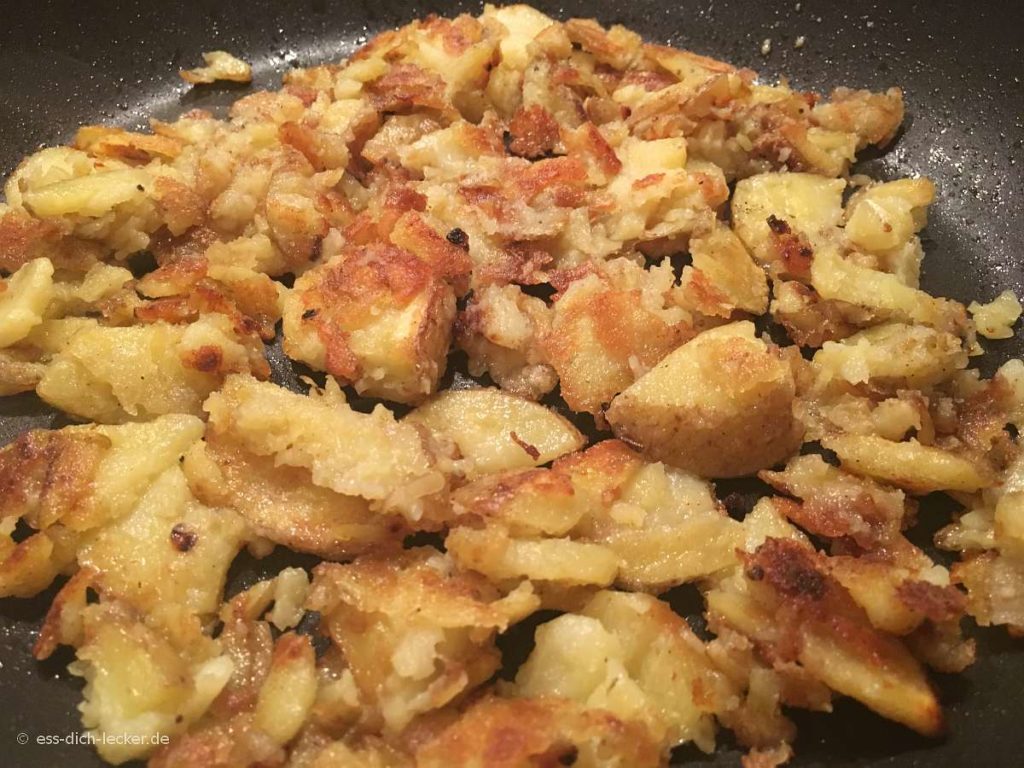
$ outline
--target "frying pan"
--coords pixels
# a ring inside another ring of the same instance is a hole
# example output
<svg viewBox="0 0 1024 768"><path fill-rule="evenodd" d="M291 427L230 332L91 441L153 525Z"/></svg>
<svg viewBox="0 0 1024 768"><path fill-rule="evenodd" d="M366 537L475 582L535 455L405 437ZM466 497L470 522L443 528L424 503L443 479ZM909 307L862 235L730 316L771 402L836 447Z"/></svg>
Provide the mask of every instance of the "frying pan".
<svg viewBox="0 0 1024 768"><path fill-rule="evenodd" d="M960 300L989 299L1005 288L1024 290L1024 53L1024 4L1017 0L901 2L802 0L635 0L536 2L536 6L557 17L585 16L629 26L648 39L690 49L757 70L769 81L785 73L799 88L826 91L839 84L877 89L896 84L904 87L909 111L903 132L889 150L863 160L856 169L882 179L922 173L937 181L939 194L926 230L924 288ZM198 64L203 50L226 49L254 64L255 87L275 87L286 68L335 60L348 54L375 33L429 13L479 12L480 4L468 2L269 0L75 2L71 0L5 0L0 8L0 176L6 176L22 156L41 146L67 141L79 124L101 122L141 128L150 114L167 120L190 108L222 109L246 91L234 86L187 90L175 72ZM794 766L1019 766L1022 761L1024 710L1024 643L1008 640L1004 631L970 628L979 645L979 661L962 676L935 676L949 719L950 735L941 743L923 739L845 699L837 702L834 715L794 713L799 729ZM0 762L14 766L101 766L91 747L71 744L37 745L36 736L78 733L81 682L66 673L67 653L37 664L29 651L53 590L37 599L0 603ZM60 426L67 422L31 396L0 399L0 445L31 427ZM229 594L282 567L283 556L256 562L243 556L230 572ZM738 765L740 752L723 734L724 742L712 757L687 748L676 752L676 761L718 766ZM987 343L990 352L980 363L987 374L1002 360L1024 353L1021 339ZM938 499L925 499L921 516L924 536L940 525L951 507ZM522 657L529 649L533 628L527 625L502 643L507 658ZM699 620L700 607L693 594L682 589L668 596L677 609ZM296 385L277 350L272 351L279 383Z"/></svg>

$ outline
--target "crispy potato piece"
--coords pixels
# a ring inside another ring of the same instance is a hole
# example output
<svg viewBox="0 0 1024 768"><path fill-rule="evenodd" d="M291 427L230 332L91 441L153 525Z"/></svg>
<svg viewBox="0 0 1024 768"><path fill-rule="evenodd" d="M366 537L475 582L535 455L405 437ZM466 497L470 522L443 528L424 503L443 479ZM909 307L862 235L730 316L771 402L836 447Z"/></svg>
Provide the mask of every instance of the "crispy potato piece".
<svg viewBox="0 0 1024 768"><path fill-rule="evenodd" d="M828 102L816 105L812 111L812 119L818 124L829 129L854 133L858 137L857 150L869 145L884 146L894 138L903 121L904 114L903 95L899 88L890 88L883 93L874 93L864 90L856 90L840 87L832 91Z"/></svg>
<svg viewBox="0 0 1024 768"><path fill-rule="evenodd" d="M445 456L435 452L433 444L417 425L396 421L390 411L379 405L371 414L356 413L347 404L338 385L330 378L325 389L304 397L272 384L241 376L228 377L223 388L209 397L204 406L210 417L210 428L215 435L224 436L258 456L274 456L275 463L310 470L313 483L341 494L369 499L372 508L400 512L414 522L422 519L432 498L446 490ZM361 446L357 455L348 448L353 445Z"/></svg>
<svg viewBox="0 0 1024 768"><path fill-rule="evenodd" d="M1006 554L995 551L990 551L974 555L954 565L951 571L953 580L966 588L968 593L967 602L968 611L981 626L1004 625L1018 632L1024 631L1024 558L1011 554Z"/></svg>
<svg viewBox="0 0 1024 768"><path fill-rule="evenodd" d="M824 178L815 174L799 173L770 173L749 177L738 182L731 203L733 228L758 262L771 268L773 274L806 278L812 258L818 249L834 242L838 235L843 213L842 196L846 183L842 180Z"/></svg>
<svg viewBox="0 0 1024 768"><path fill-rule="evenodd" d="M844 232L855 247L874 253L884 253L900 247L925 225L928 206L934 201L935 187L930 180L922 178L914 179L909 178L869 186L861 190L852 197L846 208L846 222Z"/></svg>
<svg viewBox="0 0 1024 768"><path fill-rule="evenodd" d="M872 435L839 435L823 439L822 445L837 454L843 466L858 474L865 475L889 482L916 494L924 494L939 490L974 492L992 485L993 479L986 468L969 459L939 448L923 445L915 439L903 442L894 442Z"/></svg>
<svg viewBox="0 0 1024 768"><path fill-rule="evenodd" d="M964 612L965 602L963 593L950 585L948 573L938 565L923 574L889 563L861 557L836 556L828 558L828 570L864 610L874 627L894 635L908 635L926 620L939 624L960 620Z"/></svg>
<svg viewBox="0 0 1024 768"><path fill-rule="evenodd" d="M781 461L798 448L804 430L792 414L795 389L792 367L780 354L755 337L752 323L741 322L706 331L676 350L615 399L606 413L615 434L654 458L710 478L746 475Z"/></svg>
<svg viewBox="0 0 1024 768"><path fill-rule="evenodd" d="M488 285L474 292L456 322L456 344L467 353L469 372L477 376L488 374L502 389L530 399L538 399L554 388L559 380L540 344L550 328L552 311L541 299L527 295L516 285Z"/></svg>
<svg viewBox="0 0 1024 768"><path fill-rule="evenodd" d="M963 326L966 315L963 306L949 300L937 298L906 284L896 275L863 266L843 257L833 247L823 247L816 252L810 267L811 284L821 297L827 300L836 300L859 306L899 321L922 324L953 331Z"/></svg>
<svg viewBox="0 0 1024 768"><path fill-rule="evenodd" d="M575 702L555 697L504 699L489 694L475 703L460 717L420 747L416 753L416 764L425 768L447 768L454 765L495 768L510 768L565 759L581 766L597 768L615 768L628 765L637 768L653 768L661 763L661 751L656 742L641 724L623 721L610 712L583 707Z"/></svg>
<svg viewBox="0 0 1024 768"><path fill-rule="evenodd" d="M377 547L391 547L407 526L400 516L372 512L368 500L354 496L347 496L313 484L309 469L275 464L273 458L252 453L230 442L212 435L195 444L185 456L183 468L192 490L203 503L232 509L242 516L255 534L291 549L314 554L331 559L341 559Z"/></svg>
<svg viewBox="0 0 1024 768"><path fill-rule="evenodd" d="M431 267L412 254L392 246L379 246L343 255L302 275L284 303L284 352L291 357L353 384L360 393L408 403L418 403L435 391L439 378L443 375L455 317L455 295L448 283L432 274Z"/></svg>
<svg viewBox="0 0 1024 768"><path fill-rule="evenodd" d="M958 371L967 366L968 354L958 336L924 326L893 323L876 326L848 337L840 342L826 342L814 356L813 367L821 386L837 380L854 385L866 384L875 390L894 392L900 389L924 389L948 380Z"/></svg>
<svg viewBox="0 0 1024 768"><path fill-rule="evenodd" d="M968 310L972 315L979 334L989 339L1006 339L1014 337L1012 327L1022 315L1021 303L1012 291L1004 291L987 304L981 304L975 301L968 306Z"/></svg>
<svg viewBox="0 0 1024 768"><path fill-rule="evenodd" d="M710 712L723 707L733 691L708 659L704 647L684 619L675 615L667 605L647 595L605 591L599 593L576 615L566 614L537 628L535 648L516 675L514 694L530 698L548 696L565 697L590 708L606 709L625 721L641 721L664 747L694 741L704 752L714 749L714 727Z"/></svg>
<svg viewBox="0 0 1024 768"><path fill-rule="evenodd" d="M151 423L109 427L70 427L59 431L30 431L0 451L0 569L0 595L31 596L47 586L57 574L74 565L82 534L116 520L132 510L157 476L177 463L188 447L200 437L203 428L198 418L187 416L166 416ZM18 517L38 532L17 544L10 537Z"/></svg>
<svg viewBox="0 0 1024 768"><path fill-rule="evenodd" d="M370 708L365 717L391 732L399 731L419 714L444 706L488 679L500 664L500 656L493 644L494 634L536 609L538 601L527 584L505 597L479 576L455 570L450 560L432 548L418 548L387 558L364 557L349 565L323 564L317 567L309 605L323 614L333 641L343 650L365 705Z"/></svg>
<svg viewBox="0 0 1024 768"><path fill-rule="evenodd" d="M461 527L451 530L445 541L446 549L461 566L483 574L498 582L519 579L556 582L566 585L590 585L607 586L613 582L619 569L619 559L613 551L599 544L574 541L566 538L533 540L512 538L499 526L491 526L484 529Z"/></svg>
<svg viewBox="0 0 1024 768"><path fill-rule="evenodd" d="M673 305L670 295L673 278L670 263L646 271L630 260L622 258L610 261L580 279L571 281L555 302L551 328L543 343L546 358L558 374L563 398L572 409L596 414L619 393L693 334L687 312Z"/></svg>
<svg viewBox="0 0 1024 768"><path fill-rule="evenodd" d="M268 735L277 745L286 745L303 727L315 701L318 683L314 651L308 637L289 632L282 636L276 643L267 677L260 689L254 713L254 725Z"/></svg>
<svg viewBox="0 0 1024 768"><path fill-rule="evenodd" d="M79 417L110 423L148 419L168 413L201 414L203 400L222 383L227 373L251 372L264 377L269 373L261 343L258 349L250 348L224 315L210 314L184 327L163 323L123 328L104 327L92 321L74 332L48 366L36 389L40 397L56 407Z"/></svg>
<svg viewBox="0 0 1024 768"><path fill-rule="evenodd" d="M227 81L245 83L252 82L252 71L249 64L225 51L203 52L204 67L180 71L181 78L191 84L209 84L218 81Z"/></svg>
<svg viewBox="0 0 1024 768"><path fill-rule="evenodd" d="M186 644L174 644L117 604L101 603L83 610L83 640L70 671L85 678L84 703L80 706L83 725L97 737L96 745L101 757L113 763L142 758L154 751L161 735L173 736L183 732L203 715L227 683L234 666L230 656L219 654L215 643L196 630Z"/></svg>
<svg viewBox="0 0 1024 768"><path fill-rule="evenodd" d="M866 550L882 548L900 534L906 513L906 500L902 491L886 488L870 479L848 474L828 464L817 455L793 457L782 472L759 472L759 477L779 491L802 500L801 505L778 499L776 505L781 513L811 533L828 538L849 538Z"/></svg>
<svg viewBox="0 0 1024 768"><path fill-rule="evenodd" d="M208 508L194 500L180 467L174 466L157 477L129 514L103 528L78 550L78 563L96 574L96 583L104 595L114 596L157 621L176 624L192 616L210 618L219 606L228 568L247 537L246 527L241 518L229 510Z"/></svg>
<svg viewBox="0 0 1024 768"><path fill-rule="evenodd" d="M944 727L941 708L919 664L898 640L873 628L863 611L821 565L821 557L805 545L791 541L769 538L752 554L745 554L745 576L725 581L706 595L711 628L725 624L769 647L782 661L795 661L835 691L856 698L874 711L929 736L940 736Z"/></svg>
<svg viewBox="0 0 1024 768"><path fill-rule="evenodd" d="M563 472L540 469L486 475L452 492L452 501L458 517L476 518L485 522L496 521L507 527L513 535L531 537L541 535L561 536L569 532L580 520L587 510L587 499L577 495L571 477Z"/></svg>
<svg viewBox="0 0 1024 768"><path fill-rule="evenodd" d="M437 436L450 439L457 445L462 456L471 462L469 476L493 473L545 464L565 454L581 449L585 443L583 435L563 417L543 406L496 389L446 390L407 415L406 420L423 425Z"/></svg>
<svg viewBox="0 0 1024 768"><path fill-rule="evenodd" d="M742 538L741 527L727 516L715 499L708 483L685 472L657 463L647 463L622 443L611 439L580 453L560 458L551 470L536 469L485 476L453 492L453 500L458 521L468 526L454 529L447 546L475 570L503 579L517 574L531 578L556 580L562 589L582 583L608 584L610 572L617 582L631 588L656 591L714 574L734 564L734 550ZM546 550L564 552L565 562L542 564L535 559Z"/></svg>
<svg viewBox="0 0 1024 768"><path fill-rule="evenodd" d="M684 268L677 291L681 305L707 315L729 318L737 310L753 314L762 314L768 310L768 285L765 273L752 259L742 241L726 226L717 225L708 232L695 235L688 243L693 265Z"/></svg>

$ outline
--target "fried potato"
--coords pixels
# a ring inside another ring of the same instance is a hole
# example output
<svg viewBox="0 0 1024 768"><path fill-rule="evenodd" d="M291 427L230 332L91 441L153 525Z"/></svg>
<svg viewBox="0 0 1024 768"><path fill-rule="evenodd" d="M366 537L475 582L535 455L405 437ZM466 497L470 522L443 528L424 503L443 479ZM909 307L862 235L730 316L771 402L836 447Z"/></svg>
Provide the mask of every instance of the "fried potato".
<svg viewBox="0 0 1024 768"><path fill-rule="evenodd" d="M814 356L813 367L822 385L836 379L853 385L868 384L872 389L893 392L902 389L923 389L942 383L967 366L968 354L957 336L928 327L893 323L876 326L848 337L840 342L826 342Z"/></svg>
<svg viewBox="0 0 1024 768"><path fill-rule="evenodd" d="M463 567L481 573L498 582L514 579L556 582L563 585L591 585L606 586L614 582L619 566L619 559L613 551L599 544L580 542L565 538L554 538L533 540L512 538L497 525L482 529L460 527L452 530L445 539L446 550Z"/></svg>
<svg viewBox="0 0 1024 768"><path fill-rule="evenodd" d="M641 724L623 721L610 712L583 707L575 702L554 697L506 699L491 695L482 698L467 709L464 714L419 747L416 753L416 764L428 768L445 768L452 765L480 767L510 768L543 760L571 760L576 764L598 768L615 768L628 765L637 768L653 768L661 763L660 748Z"/></svg>
<svg viewBox="0 0 1024 768"><path fill-rule="evenodd" d="M824 248L817 251L810 268L811 285L825 300L836 300L860 306L896 320L926 325L944 329L954 329L962 325L965 315L963 308L954 302L933 297L925 292L907 285L896 275L863 266L843 257L834 248Z"/></svg>
<svg viewBox="0 0 1024 768"><path fill-rule="evenodd" d="M228 568L248 536L243 520L230 510L208 508L194 500L180 467L174 466L157 477L129 514L101 529L78 550L78 563L96 574L95 582L103 594L114 596L156 621L177 622L190 615L206 619L215 614L219 606Z"/></svg>
<svg viewBox="0 0 1024 768"><path fill-rule="evenodd" d="M73 566L82 535L129 514L156 478L175 464L202 433L201 421L192 416L167 416L150 423L108 427L99 426L71 427L56 431L37 431L24 434L0 452L0 519L4 530L0 542L0 594L30 596L46 587L59 573ZM10 536L19 517L37 532L16 544Z"/></svg>
<svg viewBox="0 0 1024 768"><path fill-rule="evenodd" d="M53 282L52 278L54 269L51 262L45 258L31 261L22 266L12 275L1 283L0 294L0 348L8 347L26 337L32 329L41 323L54 296Z"/></svg>
<svg viewBox="0 0 1024 768"><path fill-rule="evenodd" d="M706 233L697 234L688 242L693 265L684 267L677 290L681 305L707 315L729 318L737 310L753 314L763 314L768 308L768 285L764 271L755 263L741 240L727 227L717 225Z"/></svg>
<svg viewBox="0 0 1024 768"><path fill-rule="evenodd" d="M977 491L992 484L992 479L986 468L971 460L936 447L923 445L916 440L894 442L871 435L843 435L824 439L822 445L837 454L843 466L857 473L889 482L917 494L925 494L936 490Z"/></svg>
<svg viewBox="0 0 1024 768"><path fill-rule="evenodd" d="M191 84L207 84L219 81L228 81L244 83L252 82L252 73L250 65L240 59L225 51L203 52L204 67L180 71L181 78Z"/></svg>
<svg viewBox="0 0 1024 768"><path fill-rule="evenodd" d="M160 735L178 735L201 717L224 687L233 671L232 658L218 654L214 642L201 636L192 638L191 646L178 647L123 609L102 603L85 609L83 619L83 642L70 669L85 679L84 702L81 706L83 725L97 736L97 747L102 758L114 763L143 758L155 750Z"/></svg>
<svg viewBox="0 0 1024 768"><path fill-rule="evenodd" d="M801 441L802 427L792 414L795 384L790 364L777 352L755 337L752 323L742 322L706 331L674 352L613 400L606 416L617 436L636 446L651 457L710 478L746 475L779 462L795 451Z"/></svg>
<svg viewBox="0 0 1024 768"><path fill-rule="evenodd" d="M487 474L544 464L583 447L585 439L567 420L545 407L496 389L448 390L438 395L409 414L405 419L422 425L438 436L450 439L457 445L462 456L471 462L470 475Z"/></svg>
<svg viewBox="0 0 1024 768"><path fill-rule="evenodd" d="M300 277L284 303L284 350L287 355L354 385L360 393L408 403L420 402L433 392L444 372L455 316L455 294L447 282L432 274L431 268L411 253L391 246L381 246L354 253L346 253Z"/></svg>
<svg viewBox="0 0 1024 768"><path fill-rule="evenodd" d="M692 741L706 752L714 747L714 726L711 712L722 707L733 691L707 658L705 648L686 623L663 603L650 596L606 591L598 593L578 615L568 614L537 627L535 648L516 675L514 694L529 698L549 696L567 698L591 708L608 710L625 721L641 721L664 747Z"/></svg>
<svg viewBox="0 0 1024 768"><path fill-rule="evenodd" d="M804 545L796 542L769 538L751 555L746 555L745 576L722 582L706 595L712 628L725 624L774 649L782 661L796 661L816 678L841 694L852 696L880 714L930 736L940 735L944 727L941 708L919 664L898 640L873 628L862 610L842 587L822 569L819 556Z"/></svg>
<svg viewBox="0 0 1024 768"><path fill-rule="evenodd" d="M611 260L592 273L570 282L555 301L550 330L541 345L547 360L558 374L563 398L572 409L596 414L618 394L693 334L687 313L671 302L672 270L667 262L651 270L645 270L627 258Z"/></svg>
<svg viewBox="0 0 1024 768"><path fill-rule="evenodd" d="M843 214L842 197L846 185L844 181L805 173L770 173L749 177L738 182L731 202L733 229L760 264L769 266L774 274L805 278L814 253L823 247L831 245L838 236Z"/></svg>
<svg viewBox="0 0 1024 768"><path fill-rule="evenodd" d="M209 397L204 405L214 434L225 437L258 456L274 456L275 463L310 470L313 484L342 494L369 499L372 508L399 512L416 522L425 515L430 498L446 490L447 480L444 470L446 457L434 452L432 444L417 426L396 421L391 413L379 405L370 415L352 411L336 383L330 378L325 389L305 397L276 386L244 376L229 376L223 388ZM360 445L359 454L349 451L348 446Z"/></svg>
<svg viewBox="0 0 1024 768"><path fill-rule="evenodd" d="M205 504L232 509L243 517L254 533L276 544L330 559L341 559L377 547L393 547L395 538L407 527L401 517L373 512L368 501L360 497L344 495L314 484L308 469L275 464L273 458L252 453L230 442L210 436L194 445L185 455L182 466L192 491Z"/></svg>
<svg viewBox="0 0 1024 768"><path fill-rule="evenodd" d="M968 306L968 310L972 315L979 334L989 339L1005 339L1014 337L1012 327L1021 316L1022 310L1020 302L1012 291L1004 291L989 303L985 304L973 302Z"/></svg>
<svg viewBox="0 0 1024 768"><path fill-rule="evenodd" d="M925 225L927 217L927 208L934 201L935 185L926 178L913 179L904 179L868 186L853 196L847 206L844 232L855 247L871 252L882 253L900 247Z"/></svg>
<svg viewBox="0 0 1024 768"><path fill-rule="evenodd" d="M316 569L310 606L324 615L332 640L343 650L362 698L370 709L365 715L392 733L400 730L418 715L445 705L487 680L500 664L500 656L493 644L494 634L533 611L539 603L527 584L504 597L478 575L457 571L450 560L432 548L418 548L387 558L364 557L350 565L322 564Z"/></svg>
<svg viewBox="0 0 1024 768"><path fill-rule="evenodd" d="M232 372L252 372L265 376L268 372L262 349L252 353L224 316L210 314L187 326L176 326L164 323L124 328L104 327L93 321L73 333L48 366L36 389L40 397L55 406L76 416L109 423L148 419L168 413L202 414L202 401Z"/></svg>

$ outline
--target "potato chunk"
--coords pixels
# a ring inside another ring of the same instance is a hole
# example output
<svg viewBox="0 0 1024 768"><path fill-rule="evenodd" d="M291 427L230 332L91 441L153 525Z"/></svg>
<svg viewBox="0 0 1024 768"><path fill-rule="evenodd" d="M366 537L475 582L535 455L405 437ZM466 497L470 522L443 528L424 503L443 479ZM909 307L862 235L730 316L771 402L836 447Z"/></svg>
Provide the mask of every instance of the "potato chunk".
<svg viewBox="0 0 1024 768"><path fill-rule="evenodd" d="M284 304L284 352L291 357L353 384L360 393L408 403L420 402L434 391L445 368L455 314L455 291L442 279L434 275L429 265L407 251L390 246L381 245L343 254L299 278Z"/></svg>
<svg viewBox="0 0 1024 768"><path fill-rule="evenodd" d="M174 608L180 605L186 615L212 616L218 608L228 567L244 541L246 528L241 518L229 510L210 509L194 500L180 467L174 466L158 477L128 516L105 527L78 551L79 564L100 573L104 591L116 594L141 611L155 615L167 610L169 619L175 619Z"/></svg>
<svg viewBox="0 0 1024 768"><path fill-rule="evenodd" d="M761 315L768 309L768 284L764 271L755 263L741 240L726 226L716 226L707 233L702 233L691 238L689 246L693 264L684 268L678 291L682 299L679 303L707 315L729 318L735 310Z"/></svg>
<svg viewBox="0 0 1024 768"><path fill-rule="evenodd" d="M957 371L966 367L969 357L958 336L924 326L891 323L874 327L848 337L840 342L826 342L814 356L813 366L820 383L827 384L834 380L844 381L850 384L868 384L874 389L893 391L901 389L921 389L938 384L952 377Z"/></svg>
<svg viewBox="0 0 1024 768"><path fill-rule="evenodd" d="M844 468L891 483L915 493L924 494L939 490L951 490L973 492L992 485L993 479L985 468L972 460L932 446L923 445L916 440L895 442L871 435L842 435L823 440L822 444L837 454Z"/></svg>
<svg viewBox="0 0 1024 768"><path fill-rule="evenodd" d="M341 559L375 547L393 545L395 539L407 526L400 516L380 514L371 510L369 501L361 497L345 495L314 484L309 469L275 464L273 457L256 455L229 441L211 434L193 446L186 455L183 467L192 490L204 504L232 509L242 516L257 535L297 551L307 552L331 559Z"/></svg>
<svg viewBox="0 0 1024 768"><path fill-rule="evenodd" d="M416 750L416 765L426 768L444 768L482 765L481 756L486 755L494 768L513 768L530 765L544 765L552 761L596 768L653 768L661 764L661 749L642 724L623 720L608 711L584 707L573 701L555 697L505 699L493 695L483 697L439 733Z"/></svg>
<svg viewBox="0 0 1024 768"><path fill-rule="evenodd" d="M227 437L254 454L274 457L276 463L310 470L313 483L341 494L364 497L376 508L401 512L414 521L423 518L429 498L447 489L447 479L427 438L415 424L397 422L389 411L380 405L370 414L357 413L349 407L336 383L329 379L325 390L306 397L250 377L233 376L204 403L213 433ZM350 449L358 445L358 453Z"/></svg>
<svg viewBox="0 0 1024 768"><path fill-rule="evenodd" d="M0 282L0 348L8 347L24 338L32 329L41 323L54 294L53 282L52 278L54 269L52 263L48 259L42 258L31 261L22 266L9 278Z"/></svg>
<svg viewBox="0 0 1024 768"><path fill-rule="evenodd" d="M190 638L191 647L181 648L118 606L102 603L84 610L83 642L70 669L75 674L85 678L84 703L80 706L83 725L97 737L96 744L101 757L114 764L145 757L154 751L161 735L170 737L181 733L202 716L224 688L232 674L234 665L231 656L218 654L214 642L197 633Z"/></svg>
<svg viewBox="0 0 1024 768"><path fill-rule="evenodd" d="M602 591L589 601L579 615L566 614L537 628L535 649L516 675L515 694L527 697L552 696L569 698L591 708L606 709L624 720L643 722L655 738L666 747L693 740L705 752L714 748L714 727L710 712L722 707L731 692L723 676L712 667L703 645L683 618L676 616L666 604L646 595Z"/></svg>
<svg viewBox="0 0 1024 768"><path fill-rule="evenodd" d="M227 81L243 83L252 82L252 71L249 64L226 51L217 50L202 53L205 66L188 70L181 70L180 75L182 79L191 84L209 84L218 81Z"/></svg>
<svg viewBox="0 0 1024 768"><path fill-rule="evenodd" d="M781 461L798 448L803 431L792 410L795 392L794 376L789 363L755 336L753 323L739 322L704 332L675 351L613 400L606 416L616 434L651 457L707 477L728 477L746 475Z"/></svg>
<svg viewBox="0 0 1024 768"><path fill-rule="evenodd" d="M803 543L770 537L751 554L744 555L745 573L724 581L707 594L709 621L715 631L725 625L751 637L759 646L769 648L778 661L794 661L835 691L856 698L874 711L928 736L939 736L944 729L942 709L919 663L899 640L874 628L863 610L856 604L845 589L824 569L823 558Z"/></svg>
<svg viewBox="0 0 1024 768"><path fill-rule="evenodd" d="M592 273L569 283L555 302L551 328L542 345L548 360L558 373L562 396L572 409L597 414L604 405L693 334L688 314L671 301L673 275L668 262L647 271L629 259L619 258L606 263Z"/></svg>
<svg viewBox="0 0 1024 768"><path fill-rule="evenodd" d="M804 277L814 250L836 239L843 214L842 195L847 182L806 173L770 173L749 177L738 182L731 202L733 228L759 263L770 266L775 273ZM809 246L810 252L804 253L803 249Z"/></svg>
<svg viewBox="0 0 1024 768"><path fill-rule="evenodd" d="M467 390L450 390L440 394L408 415L406 420L421 424L438 436L444 436L454 441L463 456L471 461L470 475L485 474L540 465L583 447L585 440L576 428L564 418L546 407L496 389L471 389Z"/></svg>
<svg viewBox="0 0 1024 768"><path fill-rule="evenodd" d="M454 569L451 559L427 547L405 551L396 557L364 557L349 565L321 564L316 570L310 605L324 615L331 638L343 650L366 708L363 719L392 733L401 730L416 715L444 706L488 679L501 662L493 641L494 634L536 609L538 602L528 584L504 597L481 577Z"/></svg>
<svg viewBox="0 0 1024 768"><path fill-rule="evenodd" d="M222 383L225 375L232 372L268 373L262 349L249 349L225 315L209 314L189 325L182 326L160 323L145 326L115 327L100 326L94 321L83 323L56 355L37 386L37 394L52 405L76 416L109 423L146 419L169 413L201 414L203 400Z"/></svg>

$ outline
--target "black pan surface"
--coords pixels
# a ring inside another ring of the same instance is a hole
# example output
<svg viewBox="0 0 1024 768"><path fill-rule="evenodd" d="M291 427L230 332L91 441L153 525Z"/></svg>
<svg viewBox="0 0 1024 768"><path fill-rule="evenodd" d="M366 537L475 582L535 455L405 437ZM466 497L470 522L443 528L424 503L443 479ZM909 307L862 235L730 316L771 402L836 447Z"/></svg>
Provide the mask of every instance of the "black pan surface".
<svg viewBox="0 0 1024 768"><path fill-rule="evenodd" d="M890 151L863 161L858 170L883 178L920 174L934 178L940 190L926 234L925 289L961 300L988 299L1007 287L1024 294L1024 4L1018 0L895 2L804 0L636 0L537 2L533 4L558 17L582 16L626 24L649 39L680 46L755 69L768 81L785 73L798 87L825 91L839 84L877 89L899 84L906 92L908 116L903 133ZM193 107L222 108L245 92L234 86L187 90L176 70L199 64L201 51L224 48L254 64L255 87L274 87L286 68L342 58L377 32L429 13L479 12L478 2L219 0L73 2L69 0L3 0L0 13L0 177L37 146L65 142L80 124L102 122L141 128L149 114L166 119ZM850 701L839 701L832 716L798 713L797 767L846 766L1021 766L1024 743L1024 641L1010 641L1001 630L972 630L979 642L979 661L966 674L936 679L949 715L950 735L942 742L928 741L875 716ZM34 662L29 652L53 591L33 600L0 602L0 764L15 766L100 766L91 748L80 744L38 745L37 736L66 737L79 731L80 683L63 670L70 656L60 654L45 663ZM32 397L0 398L0 445L29 428L67 423ZM242 558L232 570L229 593L282 566L276 555L259 563ZM713 757L683 749L677 761L715 766L738 765L740 752L726 742ZM1024 354L1021 337L993 343L982 367L989 372L1002 360ZM935 529L949 505L923 503L922 528ZM504 643L507 656L521 656L531 643L528 628ZM670 596L681 612L700 610L687 593ZM771 39L771 52L761 54L765 39Z"/></svg>

